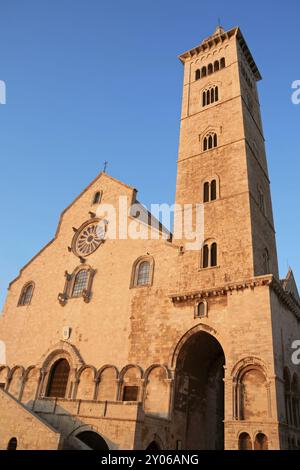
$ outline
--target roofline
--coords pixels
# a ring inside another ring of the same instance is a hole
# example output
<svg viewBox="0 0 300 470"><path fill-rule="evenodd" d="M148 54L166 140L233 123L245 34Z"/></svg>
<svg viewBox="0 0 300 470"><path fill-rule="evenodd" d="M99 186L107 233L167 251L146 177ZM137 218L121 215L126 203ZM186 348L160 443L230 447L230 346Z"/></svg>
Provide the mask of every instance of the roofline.
<svg viewBox="0 0 300 470"><path fill-rule="evenodd" d="M202 43L195 47L183 53L178 56L179 60L184 64L187 59L192 58L199 55L201 52L205 52L215 46L229 39L234 36L236 37L250 67L257 81L261 80L262 77L251 53L249 49L242 33L239 27L235 27L223 33L215 36L211 36L203 41Z"/></svg>

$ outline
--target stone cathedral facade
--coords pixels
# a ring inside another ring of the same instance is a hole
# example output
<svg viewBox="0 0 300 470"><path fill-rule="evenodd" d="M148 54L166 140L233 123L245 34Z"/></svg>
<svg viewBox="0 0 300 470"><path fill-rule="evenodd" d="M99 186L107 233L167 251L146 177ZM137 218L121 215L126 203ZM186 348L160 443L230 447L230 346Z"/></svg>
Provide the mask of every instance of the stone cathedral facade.
<svg viewBox="0 0 300 470"><path fill-rule="evenodd" d="M11 282L0 323L0 339L6 347L6 362L0 365L0 448L21 449L236 449L295 449L300 447L299 368L292 360L292 343L300 338L300 301L292 270L283 281L279 277L270 188L257 86L261 76L239 27L226 31L219 26L211 37L180 56L184 73L176 197L176 204L204 204L204 241L198 250L185 250L185 240L174 239L157 221L157 239L105 239L107 221L96 215L100 203L118 207L120 196L131 207L138 205L136 190L102 172L62 213L55 236L20 272L17 278ZM150 216L140 205L140 211L128 214L128 221L148 232Z"/></svg>

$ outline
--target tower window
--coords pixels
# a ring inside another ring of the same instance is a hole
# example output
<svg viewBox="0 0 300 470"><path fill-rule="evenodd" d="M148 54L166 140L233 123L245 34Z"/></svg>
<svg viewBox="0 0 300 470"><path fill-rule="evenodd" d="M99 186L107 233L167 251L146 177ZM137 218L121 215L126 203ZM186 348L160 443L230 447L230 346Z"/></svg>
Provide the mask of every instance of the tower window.
<svg viewBox="0 0 300 470"><path fill-rule="evenodd" d="M201 75L202 77L206 77L207 75L207 70L205 66L203 66L201 71Z"/></svg>
<svg viewBox="0 0 300 470"><path fill-rule="evenodd" d="M221 58L220 63L220 69L226 68L225 67L225 58Z"/></svg>
<svg viewBox="0 0 300 470"><path fill-rule="evenodd" d="M99 204L101 202L102 196L102 191L98 191L94 194L93 198L93 202L91 203L95 204Z"/></svg>
<svg viewBox="0 0 300 470"><path fill-rule="evenodd" d="M217 147L218 142L217 138L217 134L213 132L210 132L204 137L203 142L203 151L209 150L213 148Z"/></svg>
<svg viewBox="0 0 300 470"><path fill-rule="evenodd" d="M219 97L218 86L214 86L207 89L202 92L202 106L204 107L210 104L212 104L218 101L219 99Z"/></svg>
<svg viewBox="0 0 300 470"><path fill-rule="evenodd" d="M211 75L213 72L213 66L214 65L210 64L208 66L208 75Z"/></svg>
<svg viewBox="0 0 300 470"><path fill-rule="evenodd" d="M18 304L18 306L22 306L29 305L31 301L33 293L34 288L34 284L32 282L30 283L25 285L22 290L21 293Z"/></svg>
<svg viewBox="0 0 300 470"><path fill-rule="evenodd" d="M217 181L218 180L214 179L210 181L206 181L203 186L203 202L205 203L213 201L217 199Z"/></svg>
<svg viewBox="0 0 300 470"><path fill-rule="evenodd" d="M217 265L217 257L218 259L217 252L217 243L215 242L209 242L211 243L206 243L203 245L202 254L202 268L216 267Z"/></svg>
<svg viewBox="0 0 300 470"><path fill-rule="evenodd" d="M215 61L214 64L214 72L219 71L220 68L219 61Z"/></svg>
<svg viewBox="0 0 300 470"><path fill-rule="evenodd" d="M269 252L267 248L264 251L263 257L264 269L264 273L266 274L270 274L270 261Z"/></svg>
<svg viewBox="0 0 300 470"><path fill-rule="evenodd" d="M201 74L200 69L197 69L195 73L195 80L199 80L201 78Z"/></svg>

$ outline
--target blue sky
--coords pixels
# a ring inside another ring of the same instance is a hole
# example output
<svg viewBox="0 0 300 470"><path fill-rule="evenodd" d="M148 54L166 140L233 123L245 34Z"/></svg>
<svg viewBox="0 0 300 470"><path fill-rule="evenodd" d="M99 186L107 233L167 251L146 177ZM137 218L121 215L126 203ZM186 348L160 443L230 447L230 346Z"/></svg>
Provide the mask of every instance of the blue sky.
<svg viewBox="0 0 300 470"><path fill-rule="evenodd" d="M291 83L300 78L299 61L299 39L300 5L297 0L277 1L221 1L207 2L192 0L109 0L0 0L0 79L7 83L7 105L0 105L0 156L1 160L0 187L1 220L0 243L0 306L4 299L8 282L17 275L20 268L45 244L53 237L60 213L101 170L106 159L109 163L108 173L139 189L139 199L146 204L161 202L173 202L174 198L182 79L182 67L177 58L178 54L198 44L214 31L219 17L224 29L240 25L264 79L259 86L271 182L281 276L285 275L289 263L293 266L296 277L300 281L299 228L300 163L299 156L300 141L299 137L300 105L296 106L291 103Z"/></svg>

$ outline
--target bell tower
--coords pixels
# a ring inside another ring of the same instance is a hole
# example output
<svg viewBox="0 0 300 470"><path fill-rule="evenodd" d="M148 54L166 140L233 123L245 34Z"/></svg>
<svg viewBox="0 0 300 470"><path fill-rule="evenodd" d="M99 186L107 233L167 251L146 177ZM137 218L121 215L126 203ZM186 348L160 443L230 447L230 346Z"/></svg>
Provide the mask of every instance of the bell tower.
<svg viewBox="0 0 300 470"><path fill-rule="evenodd" d="M234 28L226 32L219 26L213 35L204 40L200 45L180 55L184 68L183 90L176 195L176 204L204 204L204 245L198 262L203 270L216 268L217 272L213 278L216 283L229 282L271 273L278 277L278 267L270 188L257 86L261 76L243 36L239 28Z"/></svg>

